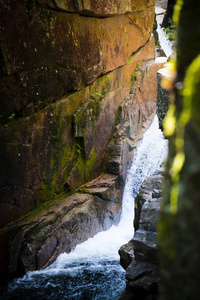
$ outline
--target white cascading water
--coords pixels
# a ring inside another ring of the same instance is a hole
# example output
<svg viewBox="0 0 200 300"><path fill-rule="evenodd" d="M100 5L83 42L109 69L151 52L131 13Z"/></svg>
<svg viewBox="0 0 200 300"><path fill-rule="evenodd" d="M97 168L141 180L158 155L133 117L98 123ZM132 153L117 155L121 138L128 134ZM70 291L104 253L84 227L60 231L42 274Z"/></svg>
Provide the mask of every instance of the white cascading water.
<svg viewBox="0 0 200 300"><path fill-rule="evenodd" d="M166 56L168 57L173 53L172 44L166 37L166 35L163 29L158 23L157 30L158 34L160 43L160 45Z"/></svg>
<svg viewBox="0 0 200 300"><path fill-rule="evenodd" d="M33 272L28 272L23 278L17 279L9 284L8 295L14 295L20 299L21 294L29 299L89 299L103 300L110 299L117 299L124 289L125 285L124 271L120 265L118 251L121 246L129 241L133 236L134 199L144 178L158 170L161 164L167 155L167 142L164 138L162 133L158 128L158 121L156 115L154 120L144 136L133 160L132 165L128 173L123 196L123 204L121 220L117 226L113 226L107 231L101 232L79 245L69 254L64 253L60 255L56 261L45 270Z"/></svg>

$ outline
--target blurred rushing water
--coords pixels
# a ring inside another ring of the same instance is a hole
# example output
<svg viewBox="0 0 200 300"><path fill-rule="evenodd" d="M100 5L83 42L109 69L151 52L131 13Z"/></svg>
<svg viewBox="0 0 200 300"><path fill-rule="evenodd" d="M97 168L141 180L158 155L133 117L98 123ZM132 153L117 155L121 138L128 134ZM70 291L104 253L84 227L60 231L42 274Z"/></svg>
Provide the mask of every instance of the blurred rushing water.
<svg viewBox="0 0 200 300"><path fill-rule="evenodd" d="M160 44L161 47L167 57L169 57L173 52L173 50L172 43L168 40L164 31L158 23L158 25L157 30L159 38Z"/></svg>

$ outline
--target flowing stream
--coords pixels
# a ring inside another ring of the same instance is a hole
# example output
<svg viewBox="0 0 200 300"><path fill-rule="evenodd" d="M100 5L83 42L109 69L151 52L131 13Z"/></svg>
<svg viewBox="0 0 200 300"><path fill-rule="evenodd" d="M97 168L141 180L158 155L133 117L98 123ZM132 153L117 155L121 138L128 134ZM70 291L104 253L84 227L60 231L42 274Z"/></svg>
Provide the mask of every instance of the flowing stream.
<svg viewBox="0 0 200 300"><path fill-rule="evenodd" d="M87 299L104 300L109 299L116 300L125 289L125 272L119 263L119 258L118 251L121 245L125 244L133 237L134 199L144 178L148 176L158 169L167 154L167 143L158 127L158 121L156 115L151 125L144 135L133 160L132 165L128 173L123 196L123 204L121 220L117 226L113 226L107 231L101 232L79 245L69 254L64 253L60 255L54 263L46 269L41 271L29 272L24 276L9 283L6 299L35 299L39 300L46 299L69 299L67 300L76 299Z"/></svg>
<svg viewBox="0 0 200 300"><path fill-rule="evenodd" d="M169 41L166 37L166 35L163 29L158 23L157 31L159 36L160 45L163 50L164 51L166 56L169 57L173 52L172 46L172 42Z"/></svg>

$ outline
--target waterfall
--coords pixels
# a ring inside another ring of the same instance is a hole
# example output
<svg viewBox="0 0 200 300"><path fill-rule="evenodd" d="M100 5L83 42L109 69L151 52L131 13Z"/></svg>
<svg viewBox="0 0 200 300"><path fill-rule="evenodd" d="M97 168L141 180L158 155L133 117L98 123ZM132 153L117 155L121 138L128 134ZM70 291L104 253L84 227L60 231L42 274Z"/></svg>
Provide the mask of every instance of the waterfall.
<svg viewBox="0 0 200 300"><path fill-rule="evenodd" d="M169 57L173 52L172 43L168 40L164 31L158 23L158 25L157 30L159 38L161 48L162 48L166 56Z"/></svg>
<svg viewBox="0 0 200 300"><path fill-rule="evenodd" d="M8 289L8 295L15 296L15 299L73 299L94 299L96 300L117 299L125 288L125 272L120 265L118 251L121 245L125 244L133 237L134 199L144 178L148 176L158 169L165 158L167 154L167 143L158 127L158 120L156 115L151 125L144 135L133 160L132 165L128 173L123 196L123 203L121 221L117 226L112 226L109 230L99 233L78 246L69 254L64 253L60 255L54 263L44 270L32 272L29 272L24 276L11 282Z"/></svg>

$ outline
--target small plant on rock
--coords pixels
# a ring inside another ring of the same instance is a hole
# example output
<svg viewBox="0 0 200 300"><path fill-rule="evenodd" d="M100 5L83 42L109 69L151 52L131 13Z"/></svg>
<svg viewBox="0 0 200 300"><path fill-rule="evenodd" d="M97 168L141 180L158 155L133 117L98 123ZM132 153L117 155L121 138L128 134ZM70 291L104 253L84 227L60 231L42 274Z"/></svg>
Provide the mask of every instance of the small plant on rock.
<svg viewBox="0 0 200 300"><path fill-rule="evenodd" d="M169 26L164 29L164 31L168 39L171 41L175 40L175 34L176 28L173 22L173 20L169 19Z"/></svg>

